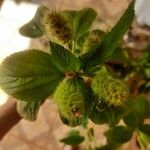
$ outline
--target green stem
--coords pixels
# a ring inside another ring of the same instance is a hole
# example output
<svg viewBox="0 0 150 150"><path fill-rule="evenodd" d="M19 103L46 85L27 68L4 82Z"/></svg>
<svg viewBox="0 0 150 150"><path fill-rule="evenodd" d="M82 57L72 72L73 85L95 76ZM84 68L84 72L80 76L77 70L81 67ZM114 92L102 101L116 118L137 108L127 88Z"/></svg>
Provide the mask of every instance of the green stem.
<svg viewBox="0 0 150 150"><path fill-rule="evenodd" d="M95 140L94 133L94 129L92 128L87 128L87 132L88 142L89 143L88 146L88 150L95 150L95 146L94 141Z"/></svg>
<svg viewBox="0 0 150 150"><path fill-rule="evenodd" d="M141 132L137 130L137 136L138 134L137 139L140 146L141 150L146 150L147 143L146 145L146 143L142 137L141 133L139 133Z"/></svg>
<svg viewBox="0 0 150 150"><path fill-rule="evenodd" d="M93 74L83 73L79 73L80 76L92 78L93 76Z"/></svg>
<svg viewBox="0 0 150 150"><path fill-rule="evenodd" d="M146 150L145 145L143 142L144 141L138 140L141 150Z"/></svg>
<svg viewBox="0 0 150 150"><path fill-rule="evenodd" d="M73 40L72 43L72 53L76 52L75 51L75 40Z"/></svg>

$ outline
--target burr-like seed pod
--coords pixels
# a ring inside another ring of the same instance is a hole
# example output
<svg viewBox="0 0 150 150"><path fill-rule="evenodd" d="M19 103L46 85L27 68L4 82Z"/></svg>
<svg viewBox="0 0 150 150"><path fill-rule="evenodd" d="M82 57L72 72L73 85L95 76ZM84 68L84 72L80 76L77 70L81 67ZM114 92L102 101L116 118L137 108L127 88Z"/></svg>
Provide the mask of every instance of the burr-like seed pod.
<svg viewBox="0 0 150 150"><path fill-rule="evenodd" d="M119 106L121 106L127 102L129 98L129 88L126 83L125 83L121 80L117 79L113 77L105 70L101 70L94 78L92 84L92 88L95 95L101 100L110 105Z"/></svg>
<svg viewBox="0 0 150 150"><path fill-rule="evenodd" d="M73 33L70 25L65 16L66 15L61 14L60 12L54 11L48 11L43 18L43 22L46 35L52 42L60 43L61 44L65 44L69 42L73 37Z"/></svg>
<svg viewBox="0 0 150 150"><path fill-rule="evenodd" d="M85 35L81 40L79 44L80 46L81 44L82 49L80 50L81 52L81 54L83 54L93 49L94 49L99 45L102 38L104 34L104 32L100 30L94 30L86 34Z"/></svg>
<svg viewBox="0 0 150 150"><path fill-rule="evenodd" d="M79 119L82 119L82 117L85 111L85 91L83 83L81 79L64 79L64 81L59 85L54 94L54 99L58 107L59 112L61 116L66 119L70 122L73 122Z"/></svg>

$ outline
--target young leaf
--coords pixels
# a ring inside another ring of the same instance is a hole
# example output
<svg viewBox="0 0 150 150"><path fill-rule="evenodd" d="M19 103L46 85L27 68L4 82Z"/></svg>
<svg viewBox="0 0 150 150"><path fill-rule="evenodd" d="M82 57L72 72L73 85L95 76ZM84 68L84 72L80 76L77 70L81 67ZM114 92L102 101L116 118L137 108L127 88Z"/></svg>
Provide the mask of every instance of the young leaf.
<svg viewBox="0 0 150 150"><path fill-rule="evenodd" d="M47 12L45 11L48 11L48 8L44 6L42 6L38 8L34 17L31 21L24 25L19 29L19 31L21 35L33 38L35 38L43 36L44 32L42 22L43 15Z"/></svg>
<svg viewBox="0 0 150 150"><path fill-rule="evenodd" d="M82 58L84 62L84 67L88 68L89 67L96 66L103 63L107 61L114 52L118 46L119 43L123 36L127 31L131 25L133 21L134 17L134 2L132 2L128 7L128 8L118 22L109 33L105 35L102 41L99 45L97 49L89 52L82 56Z"/></svg>
<svg viewBox="0 0 150 150"><path fill-rule="evenodd" d="M84 33L88 32L88 31L91 26L97 15L97 14L94 9L90 8L84 8L84 9L77 11L68 11L68 10L63 12L64 15L68 18L71 25L73 29L75 37L75 39L77 39L83 35Z"/></svg>
<svg viewBox="0 0 150 150"><path fill-rule="evenodd" d="M32 100L37 101L46 99L54 91L56 87L63 78L64 76L56 67L54 64L50 55L38 50L31 50L27 51L24 51L13 54L6 58L2 63L0 67L0 85L5 92L10 95L20 100L31 102Z"/></svg>
<svg viewBox="0 0 150 150"><path fill-rule="evenodd" d="M84 140L85 138L84 137L80 135L78 130L72 130L67 134L68 135L60 140L60 141L65 144L75 146L81 144Z"/></svg>
<svg viewBox="0 0 150 150"><path fill-rule="evenodd" d="M96 17L97 13L91 8L85 8L81 10L80 10L76 16L74 21L75 33L76 33L78 38L84 34L84 33L88 31Z"/></svg>
<svg viewBox="0 0 150 150"><path fill-rule="evenodd" d="M132 135L132 131L128 128L123 126L117 126L112 129L108 130L105 134L109 143L115 143L122 144L127 142L131 139Z"/></svg>
<svg viewBox="0 0 150 150"><path fill-rule="evenodd" d="M31 121L35 121L37 119L37 115L40 107L41 101L25 102L27 101L17 101L17 110L19 115L23 118Z"/></svg>
<svg viewBox="0 0 150 150"><path fill-rule="evenodd" d="M145 114L147 110L147 102L146 102L144 97L137 97L139 98L135 99L134 104L133 102L131 107L130 105L131 108L128 108L131 110L123 119L126 125L132 128L135 128L141 125L142 125L143 122L146 114Z"/></svg>
<svg viewBox="0 0 150 150"><path fill-rule="evenodd" d="M59 69L60 70L64 73L69 72L78 72L81 68L81 61L73 54L62 46L55 43L50 42L51 51L53 58L54 61L56 65Z"/></svg>

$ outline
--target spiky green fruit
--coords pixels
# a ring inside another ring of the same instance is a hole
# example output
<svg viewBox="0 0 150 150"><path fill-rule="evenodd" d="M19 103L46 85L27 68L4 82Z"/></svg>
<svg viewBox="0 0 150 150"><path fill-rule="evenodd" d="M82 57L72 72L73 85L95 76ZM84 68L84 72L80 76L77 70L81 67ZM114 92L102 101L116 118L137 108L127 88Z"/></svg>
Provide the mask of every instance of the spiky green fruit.
<svg viewBox="0 0 150 150"><path fill-rule="evenodd" d="M69 42L73 37L73 33L70 25L69 22L68 22L66 17L61 12L53 11L48 11L43 18L43 22L46 35L52 42L60 43L61 44L65 44Z"/></svg>
<svg viewBox="0 0 150 150"><path fill-rule="evenodd" d="M77 120L83 119L82 118L85 112L85 104L86 90L84 86L83 81L81 79L77 78L78 79L64 79L64 81L59 85L54 94L54 99L57 104L60 115L64 117L63 118L67 119L69 123L67 124L76 124L76 120L77 122L81 122Z"/></svg>
<svg viewBox="0 0 150 150"><path fill-rule="evenodd" d="M93 31L86 33L83 37L79 39L78 43L81 48L80 49L80 53L83 54L93 49L94 49L99 45L102 38L104 34L104 32L100 30L93 30Z"/></svg>
<svg viewBox="0 0 150 150"><path fill-rule="evenodd" d="M98 98L108 104L108 105L121 106L125 104L129 98L129 89L127 85L122 81L118 79L115 78L108 73L107 70L103 69L94 77L92 84L92 88L95 95L97 95Z"/></svg>

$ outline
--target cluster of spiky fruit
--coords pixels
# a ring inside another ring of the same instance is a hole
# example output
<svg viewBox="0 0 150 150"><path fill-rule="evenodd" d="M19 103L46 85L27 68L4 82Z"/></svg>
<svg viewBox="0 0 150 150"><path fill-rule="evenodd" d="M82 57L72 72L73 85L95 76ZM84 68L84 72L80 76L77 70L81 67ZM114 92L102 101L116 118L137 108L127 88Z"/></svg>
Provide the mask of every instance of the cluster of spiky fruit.
<svg viewBox="0 0 150 150"><path fill-rule="evenodd" d="M106 71L108 70L103 69L102 70L98 72L98 73L94 78L92 83L92 87L93 91L97 96L99 99L100 100L108 104L109 105L117 106L121 106L125 104L129 98L129 89L127 85L127 84L120 80L115 78Z"/></svg>
<svg viewBox="0 0 150 150"><path fill-rule="evenodd" d="M82 78L78 77L75 76L74 78L70 78L66 77L59 85L56 90L53 96L54 99L58 107L58 110L61 118L64 123L69 125L70 126L76 126L81 124L82 122L83 117L86 112L86 107L87 89L85 82ZM129 89L127 85L122 81L113 77L105 68L102 68L94 78L93 77L92 86L93 94L97 96L99 100L99 102L105 103L107 106L112 105L116 107L121 106L122 106L128 101L129 97Z"/></svg>
<svg viewBox="0 0 150 150"><path fill-rule="evenodd" d="M58 107L58 110L61 118L64 123L69 125L70 126L76 126L81 124L83 115L85 114L86 108L86 97L87 95L86 90L85 83L82 78L74 76L71 78L67 76L66 77L59 85L55 91L53 97ZM102 68L98 73L92 80L92 86L93 94L97 96L99 100L108 105L119 106L121 106L125 104L129 97L129 90L127 85L122 81L113 77L106 69ZM70 41L72 41L74 35L66 15L62 13L54 11L47 11L47 12L43 18L43 24L46 35L51 41L64 45ZM90 32L89 32L81 39L81 43L78 44L82 47L81 54L85 53L91 50L96 48L99 44L104 33L102 31L98 30L94 30Z"/></svg>

